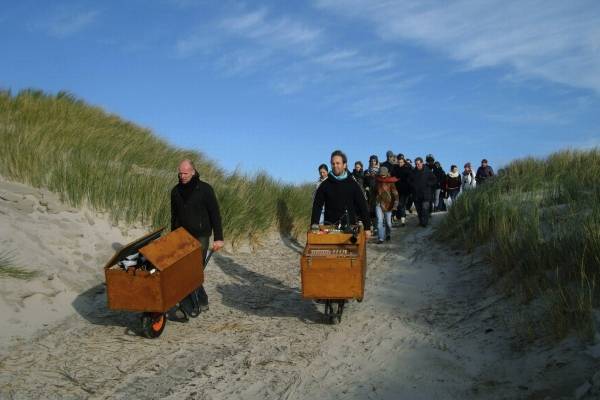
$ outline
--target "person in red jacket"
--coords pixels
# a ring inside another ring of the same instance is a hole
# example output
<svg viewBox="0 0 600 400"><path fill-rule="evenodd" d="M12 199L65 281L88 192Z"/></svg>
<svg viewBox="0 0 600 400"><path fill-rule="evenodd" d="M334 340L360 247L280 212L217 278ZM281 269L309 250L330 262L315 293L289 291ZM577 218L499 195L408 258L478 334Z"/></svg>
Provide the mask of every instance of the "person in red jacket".
<svg viewBox="0 0 600 400"><path fill-rule="evenodd" d="M379 168L379 173L376 179L377 184L376 197L376 209L378 228L378 244L391 240L392 217L393 211L397 209L399 201L399 196L395 184L398 180L397 178L390 175L387 167L383 166Z"/></svg>

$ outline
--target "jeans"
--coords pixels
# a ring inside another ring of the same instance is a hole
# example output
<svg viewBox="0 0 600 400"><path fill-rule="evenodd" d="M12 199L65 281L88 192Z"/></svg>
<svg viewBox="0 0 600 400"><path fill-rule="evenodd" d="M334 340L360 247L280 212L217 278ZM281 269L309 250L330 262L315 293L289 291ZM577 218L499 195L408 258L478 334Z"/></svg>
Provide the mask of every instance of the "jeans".
<svg viewBox="0 0 600 400"><path fill-rule="evenodd" d="M441 190L440 188L436 188L433 194L434 196L432 201L434 209L434 210L438 210L440 207L440 196Z"/></svg>
<svg viewBox="0 0 600 400"><path fill-rule="evenodd" d="M386 237L386 230L384 227L384 217L385 219L385 225L387 229L387 236L391 236L392 218L392 211L383 211L379 204L376 207L377 220L378 228L378 240L383 241Z"/></svg>
<svg viewBox="0 0 600 400"><path fill-rule="evenodd" d="M446 206L450 207L454 202L458 196L460 192L460 189L451 189L453 190L448 190L448 205Z"/></svg>

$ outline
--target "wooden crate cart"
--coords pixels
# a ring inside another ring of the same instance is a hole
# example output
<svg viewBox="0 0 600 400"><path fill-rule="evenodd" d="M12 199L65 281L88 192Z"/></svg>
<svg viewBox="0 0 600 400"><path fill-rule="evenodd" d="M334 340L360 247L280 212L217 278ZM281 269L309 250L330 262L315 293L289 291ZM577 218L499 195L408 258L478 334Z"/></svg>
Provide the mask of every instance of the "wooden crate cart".
<svg viewBox="0 0 600 400"><path fill-rule="evenodd" d="M366 271L366 237L362 226L356 226L346 232L337 231L329 226L320 226L318 232L308 231L305 249L301 257L301 275L302 297L306 299L312 299L325 304L324 316L331 323L340 323L345 303L352 298L360 302L364 296L364 291Z"/></svg>
<svg viewBox="0 0 600 400"><path fill-rule="evenodd" d="M107 288L108 309L142 312L142 334L149 338L155 338L161 335L166 324L166 312L202 284L204 280L201 244L182 227L160 238L163 227L125 246L114 255L104 268ZM126 266L122 265L129 258L140 260L139 265Z"/></svg>

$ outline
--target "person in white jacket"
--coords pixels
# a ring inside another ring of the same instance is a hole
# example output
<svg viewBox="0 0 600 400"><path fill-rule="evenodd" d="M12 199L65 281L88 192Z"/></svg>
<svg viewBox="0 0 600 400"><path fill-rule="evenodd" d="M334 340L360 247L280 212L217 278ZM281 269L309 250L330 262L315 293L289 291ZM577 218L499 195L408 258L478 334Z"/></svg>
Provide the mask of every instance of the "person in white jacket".
<svg viewBox="0 0 600 400"><path fill-rule="evenodd" d="M475 175L471 168L471 165L468 161L464 166L464 170L461 175L461 192L472 189L476 187L476 182Z"/></svg>

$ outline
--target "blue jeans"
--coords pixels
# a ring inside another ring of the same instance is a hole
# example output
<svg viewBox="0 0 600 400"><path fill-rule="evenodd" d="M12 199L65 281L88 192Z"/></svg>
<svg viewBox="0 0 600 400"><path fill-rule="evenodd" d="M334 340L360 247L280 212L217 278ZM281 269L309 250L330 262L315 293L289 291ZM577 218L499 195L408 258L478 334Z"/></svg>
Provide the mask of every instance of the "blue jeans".
<svg viewBox="0 0 600 400"><path fill-rule="evenodd" d="M392 222L392 211L383 211L379 204L377 204L376 207L377 222L378 230L378 238L381 242L385 239L386 235L386 230L384 227L384 217L385 219L385 224L387 228L387 236L390 236L391 232Z"/></svg>

